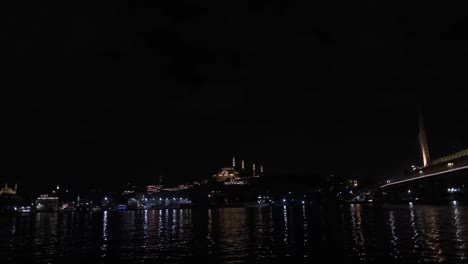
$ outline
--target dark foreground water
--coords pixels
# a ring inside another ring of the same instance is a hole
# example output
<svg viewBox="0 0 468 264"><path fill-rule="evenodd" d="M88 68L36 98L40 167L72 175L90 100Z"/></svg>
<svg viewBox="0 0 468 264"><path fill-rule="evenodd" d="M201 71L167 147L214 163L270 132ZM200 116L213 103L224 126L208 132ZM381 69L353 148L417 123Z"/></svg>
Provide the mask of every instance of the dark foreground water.
<svg viewBox="0 0 468 264"><path fill-rule="evenodd" d="M198 261L217 263L238 263L242 262L261 263L281 262L291 260L291 264L296 262L319 263L342 260L347 263L371 262L400 263L435 262L468 263L468 207L456 206L429 206L408 204L395 206L358 205L293 207L198 209L180 209L116 212L82 213L46 213L0 216L0 263L140 263L184 263Z"/></svg>

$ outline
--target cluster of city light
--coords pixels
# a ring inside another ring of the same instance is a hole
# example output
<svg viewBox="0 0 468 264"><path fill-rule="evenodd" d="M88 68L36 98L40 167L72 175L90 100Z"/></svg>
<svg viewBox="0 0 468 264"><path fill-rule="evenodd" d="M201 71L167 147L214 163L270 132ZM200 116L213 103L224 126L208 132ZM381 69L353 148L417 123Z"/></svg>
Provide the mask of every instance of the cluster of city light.
<svg viewBox="0 0 468 264"><path fill-rule="evenodd" d="M450 193L453 193L458 192L461 190L458 188L449 188L446 190Z"/></svg>
<svg viewBox="0 0 468 264"><path fill-rule="evenodd" d="M31 206L22 206L18 208L16 207L13 208L14 210L15 211L23 213L30 213L32 209L31 210Z"/></svg>
<svg viewBox="0 0 468 264"><path fill-rule="evenodd" d="M146 188L147 192L149 193L153 193L160 192L162 188L162 186L160 185L148 185Z"/></svg>
<svg viewBox="0 0 468 264"><path fill-rule="evenodd" d="M244 185L247 183L243 181L226 181L225 180L224 185Z"/></svg>
<svg viewBox="0 0 468 264"><path fill-rule="evenodd" d="M266 196L260 195L256 198L258 198L258 201L257 201L259 204L267 202L272 203L272 200L270 196Z"/></svg>

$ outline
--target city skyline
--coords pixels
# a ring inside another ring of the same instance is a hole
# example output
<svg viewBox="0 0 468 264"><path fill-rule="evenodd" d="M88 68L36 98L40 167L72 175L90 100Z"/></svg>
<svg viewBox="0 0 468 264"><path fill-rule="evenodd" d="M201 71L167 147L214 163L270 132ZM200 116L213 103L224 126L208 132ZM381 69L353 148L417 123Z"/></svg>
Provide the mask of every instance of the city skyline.
<svg viewBox="0 0 468 264"><path fill-rule="evenodd" d="M0 183L0 260L10 263L308 263L327 261L331 263L465 263L468 243L468 110L467 95L468 21L466 11L455 2L437 0L420 2L402 1L185 1L151 1L37 2L5 1L2 32L2 97L3 101Z"/></svg>
<svg viewBox="0 0 468 264"><path fill-rule="evenodd" d="M41 12L32 9L9 16L9 54L4 61L8 65L4 82L9 84L5 92L6 104L4 124L6 134L4 150L7 155L0 180L39 183L43 181L98 184L120 184L129 181L149 181L162 173L169 182L207 178L234 155L264 164L270 174L293 173L301 175L312 173L345 175L354 178L382 179L403 173L404 169L417 162L418 105L422 106L428 144L433 159L467 148L466 104L463 90L466 48L460 34L466 22L460 9L448 15L434 3L426 3L426 7L407 6L394 10L403 22L386 15L384 9L364 8L345 5L317 7L313 4L297 1L292 10L284 10L273 3L271 9L258 2L247 10L239 4L220 9L211 5L195 7L189 4L158 3L150 7L148 3L139 3L129 7L98 5L91 10L62 5L70 13L66 17L52 6L42 6ZM376 23L353 18L369 16L370 21L381 16ZM427 11L436 12L438 20L432 20Z"/></svg>
<svg viewBox="0 0 468 264"><path fill-rule="evenodd" d="M168 180L167 182L173 184L179 182L190 182L190 181L207 179L217 170L219 166L224 166L229 164L229 158L234 153L228 150L221 153L223 155L215 155L211 156L204 153L204 158L212 158L212 160L189 160L187 164L196 168L198 175L191 175L188 177L181 177L177 170L171 170L169 166L164 164L164 161L156 165L159 167L151 167L155 161L151 161L148 157L144 157L147 164L136 165L132 168L134 172L130 172L126 175L109 171L103 176L104 180L89 184L98 186L103 184L114 176L118 176L120 184L127 181L135 182L140 184L149 183L153 180L156 182L160 175L165 175ZM281 161L278 160L279 164L274 164L274 156L273 159L270 152L266 157L253 157L247 153L242 160L247 163L246 167L252 169L253 164L260 161L268 166L270 175L293 173L299 174L303 173L308 174L321 173L323 177L327 174L336 174L348 177L379 181L380 180L387 176L392 176L387 172L385 172L380 175L373 174L369 175L355 173L355 170L352 166L346 165L344 170L340 161L335 165L328 165L328 167L317 165L318 161L313 159L308 162L313 166L301 165L294 167L286 162L286 166L281 167ZM390 158L387 163L381 163L380 165L392 167L394 168L395 176L400 176L405 169L409 169L409 164L417 164L421 165L419 158L421 155L418 148L414 147L418 141L418 129L417 124L412 125L414 130L409 135L400 135L408 138L402 142L410 143L407 146L398 146L406 151L406 157L399 157L400 159L405 158L399 167L397 162L391 162ZM453 135L438 135L429 130L428 137L430 142L430 146L434 146L435 152L439 157L458 151L454 146L441 146L445 142L437 142L437 137L450 136ZM13 183L16 179L20 179L16 182L27 183L30 176L18 173L9 175L5 174L2 178L3 181ZM59 178L57 174L50 177L51 184L55 184L55 182L63 183L67 183L67 181ZM43 179L48 179L47 175L44 175L44 171L38 170L36 171L29 169L28 172L32 173L36 173ZM89 179L97 175L91 171L88 175L83 175L84 179ZM82 166L92 169L92 164L83 163ZM429 119L426 114L425 119L431 122L434 118L429 117ZM141 157L148 152L144 152L135 154ZM177 163L177 160L173 160L166 163L171 164ZM66 176L66 172L71 170L71 168L63 168ZM263 154L264 152L254 150L251 152ZM360 161L352 157L351 162L358 162ZM301 155L305 152L299 152L297 153L293 153L293 155ZM243 149L239 149L236 153L244 153ZM185 157L181 160L185 163L189 157ZM285 155L281 153L277 153L279 157L284 157ZM197 167L197 162L205 166ZM150 167L146 171L140 167ZM413 118L414 123L417 123L417 117ZM35 157L39 160L44 160L43 157ZM377 135L377 137L384 137L389 135ZM316 149L324 148L320 144ZM109 145L110 149L115 148L115 146ZM72 175L78 175L73 172L68 172ZM233 150L236 150L236 146L232 145ZM79 154L87 155L86 151ZM109 153L107 149L100 150ZM26 170L22 167L19 172ZM50 155L50 152L46 151L45 154ZM114 170L115 163L111 163ZM453 129L449 129L450 133L454 131ZM182 166L183 173L187 173L186 172ZM40 144L40 142L36 142L33 144ZM134 164L135 160L130 159ZM433 130L437 133L437 128ZM366 162L365 158L361 161ZM284 169L284 167L289 167L288 169ZM459 148L463 147L462 143ZM247 149L252 150L251 148L247 147ZM36 150L32 150L33 154ZM29 156L27 152L25 156ZM76 164L80 164L78 160ZM430 113L432 111L426 111ZM452 134L457 135L457 133Z"/></svg>

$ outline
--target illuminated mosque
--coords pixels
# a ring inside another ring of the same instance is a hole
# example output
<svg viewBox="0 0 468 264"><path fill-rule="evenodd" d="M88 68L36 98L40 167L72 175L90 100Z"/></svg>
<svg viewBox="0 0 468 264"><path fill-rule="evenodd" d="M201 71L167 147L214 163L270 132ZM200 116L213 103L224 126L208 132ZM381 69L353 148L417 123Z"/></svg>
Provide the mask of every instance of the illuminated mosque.
<svg viewBox="0 0 468 264"><path fill-rule="evenodd" d="M245 174L245 165L244 160L242 160L241 165L241 170L240 172L236 170L236 161L235 157L233 157L232 164L232 166L222 168L217 174L213 175L213 180L214 180L218 182L223 182L226 184L245 184L247 183L243 180L249 178L251 178ZM255 162L252 167L252 176L250 177L259 177L259 176L256 172L256 167ZM264 174L263 173L263 166L260 166L260 175Z"/></svg>
<svg viewBox="0 0 468 264"><path fill-rule="evenodd" d="M14 189L10 187L8 187L8 184L5 184L5 187L1 189L0 190L0 194L4 194L15 195L17 192L17 187L16 183Z"/></svg>

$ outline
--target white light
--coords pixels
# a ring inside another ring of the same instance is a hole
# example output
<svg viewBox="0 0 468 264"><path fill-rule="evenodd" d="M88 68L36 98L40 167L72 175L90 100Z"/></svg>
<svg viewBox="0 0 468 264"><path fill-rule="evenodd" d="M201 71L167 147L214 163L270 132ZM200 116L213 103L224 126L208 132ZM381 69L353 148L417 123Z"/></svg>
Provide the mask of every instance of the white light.
<svg viewBox="0 0 468 264"><path fill-rule="evenodd" d="M457 201L455 200L451 202L454 204L452 205L457 205Z"/></svg>
<svg viewBox="0 0 468 264"><path fill-rule="evenodd" d="M411 190L408 190L408 193L411 193Z"/></svg>
<svg viewBox="0 0 468 264"><path fill-rule="evenodd" d="M302 201L302 204L305 204L305 201Z"/></svg>
<svg viewBox="0 0 468 264"><path fill-rule="evenodd" d="M286 199L283 199L283 202L286 202Z"/></svg>
<svg viewBox="0 0 468 264"><path fill-rule="evenodd" d="M438 172L421 176L416 177L408 179L398 181L390 184L386 184L382 186L379 187L381 188L385 188L385 187L393 185L398 184L405 182L411 181L424 178L431 177L447 173L448 172L450 172L462 170L468 168L468 165L464 166L451 169L447 171Z"/></svg>
<svg viewBox="0 0 468 264"><path fill-rule="evenodd" d="M409 205L412 206L413 206L413 202L409 202Z"/></svg>

